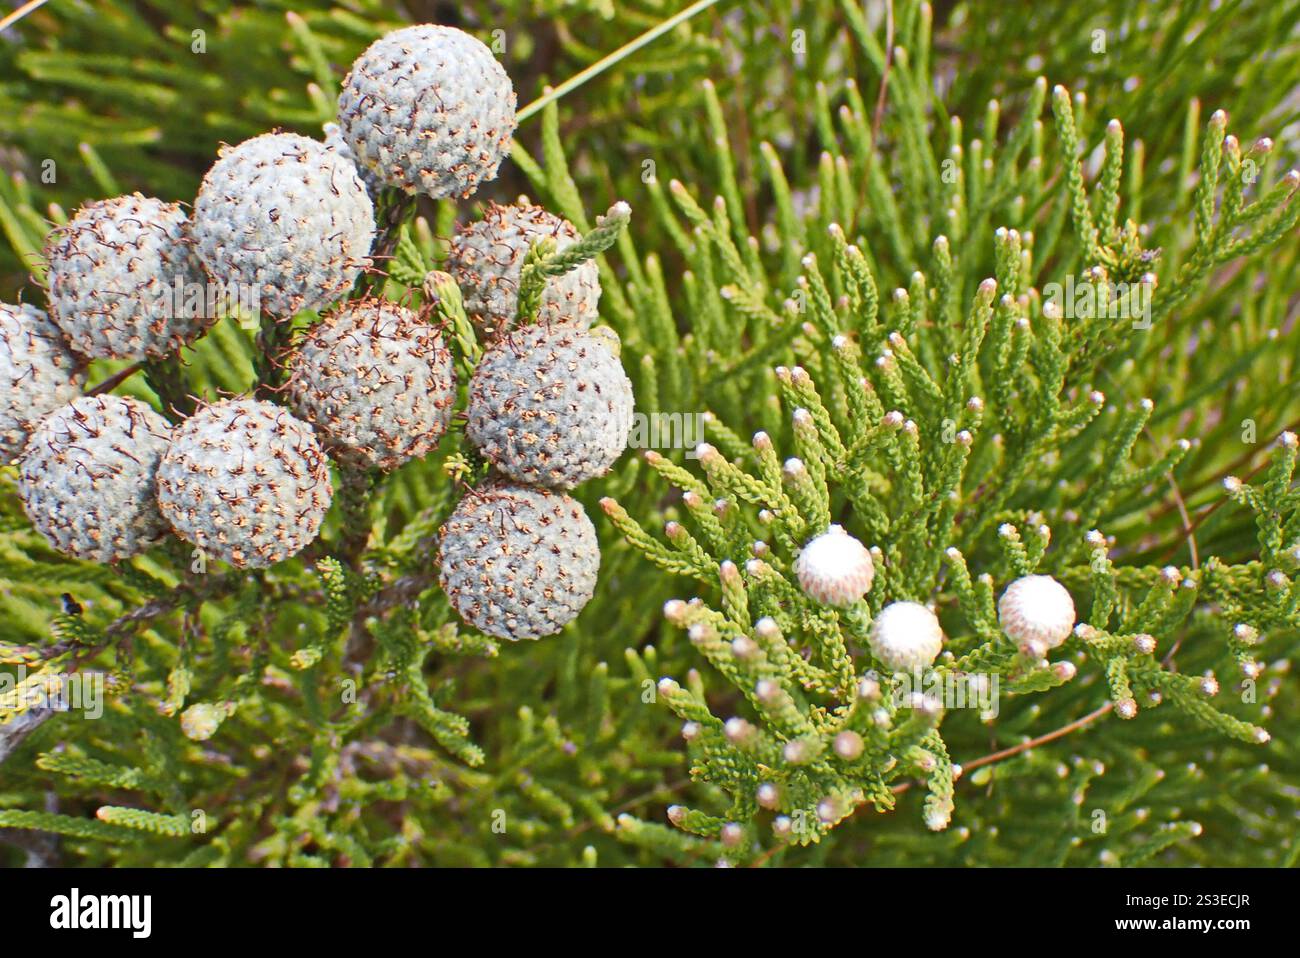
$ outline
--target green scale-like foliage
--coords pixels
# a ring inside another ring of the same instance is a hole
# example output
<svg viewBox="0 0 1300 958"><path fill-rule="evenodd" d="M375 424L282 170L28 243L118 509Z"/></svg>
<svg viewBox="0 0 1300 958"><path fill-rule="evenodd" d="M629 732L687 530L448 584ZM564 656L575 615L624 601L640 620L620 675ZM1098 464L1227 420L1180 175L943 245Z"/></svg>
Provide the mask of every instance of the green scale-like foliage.
<svg viewBox="0 0 1300 958"><path fill-rule="evenodd" d="M996 3L859 5L851 2L736 4L721 0L538 112L483 201L527 193L576 225L600 254L602 322L618 334L640 412L701 418L705 448L629 451L609 476L578 489L601 534L598 594L573 626L541 643L499 644L460 625L437 587L431 537L482 469L456 423L436 453L387 477L344 475L320 541L301 557L253 575L205 565L182 549L161 549L112 571L55 556L21 516L11 468L0 471L0 661L37 677L81 670L106 674L103 716L93 720L17 707L1 726L0 831L35 861L188 865L967 864L1295 863L1297 707L1287 660L1297 645L1295 446L1275 439L1300 419L1294 377L1295 145L1283 96L1300 74L1293 4L1039 4L1012 17ZM134 189L188 200L217 146L279 125L316 136L349 61L402 16L381 3L237 4L50 4L0 54L0 99L8 176L0 177L9 302L52 225L84 199ZM678 12L676 3L501 3L420 13L494 40L524 103ZM865 640L874 614L898 598L934 602L948 638L934 675L998 677L999 711L900 709ZM366 284L434 312L450 333L463 383L480 347L441 266L455 221L475 217L474 203L411 206L383 196L393 254ZM230 317L176 361L127 377L116 391L182 411L185 395L241 391L268 372L256 332ZM1071 589L1083 627L1043 665L1001 634L994 602L1007 581L1031 571L1051 573ZM833 521L878 550L876 585L858 607L829 611L801 595L791 569L800 546ZM1070 278L1150 296L1150 322L1057 312L1044 290ZM634 211L626 229L602 232L596 216L621 197ZM862 736L861 756L841 759L833 744L844 729ZM563 265L540 247L529 256L534 280ZM127 370L98 362L92 382Z"/></svg>

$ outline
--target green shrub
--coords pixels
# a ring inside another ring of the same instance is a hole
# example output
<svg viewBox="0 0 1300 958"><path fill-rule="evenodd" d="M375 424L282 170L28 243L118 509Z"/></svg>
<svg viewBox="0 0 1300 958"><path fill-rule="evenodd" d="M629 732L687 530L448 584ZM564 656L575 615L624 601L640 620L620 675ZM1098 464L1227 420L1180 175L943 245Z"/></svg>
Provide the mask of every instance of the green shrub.
<svg viewBox="0 0 1300 958"><path fill-rule="evenodd" d="M102 718L11 710L0 728L0 855L87 864L341 865L810 864L1294 864L1299 716L1289 664L1300 626L1300 501L1293 487L1295 421L1296 123L1298 5L1237 3L998 4L805 2L735 4L721 0L527 116L501 178L472 202L380 200L392 256L368 285L430 305L468 337L439 271L455 221L524 191L586 232L619 199L633 208L627 230L601 238L602 321L617 332L639 411L664 428L658 450L629 450L611 474L578 489L602 539L597 597L563 634L534 643L502 644L461 626L438 588L430 538L481 468L456 428L436 453L385 478L342 476L318 549L262 572L194 571L186 549L160 549L113 570L57 556L24 519L12 467L0 468L0 662L34 675L101 670L110 676ZM318 136L351 58L401 18L376 0L330 4L123 3L49 5L20 23L0 49L4 301L41 301L39 252L48 228L85 200L133 189L188 202L218 146L279 126ZM676 14L675 4L533 1L411 11L497 41L523 103ZM933 601L948 639L933 676L953 688L967 672L998 681L997 711L899 709L866 637L884 603ZM116 392L150 401L246 391L265 366L253 331L228 318L171 366L96 362L92 383L123 375ZM859 606L833 611L804 597L790 572L799 547L833 521L878 551L874 587ZM1010 580L1038 570L1066 584L1085 627L1043 662L1002 634L994 601ZM834 751L844 729L862 737L859 757ZM701 423L705 448L682 442Z"/></svg>

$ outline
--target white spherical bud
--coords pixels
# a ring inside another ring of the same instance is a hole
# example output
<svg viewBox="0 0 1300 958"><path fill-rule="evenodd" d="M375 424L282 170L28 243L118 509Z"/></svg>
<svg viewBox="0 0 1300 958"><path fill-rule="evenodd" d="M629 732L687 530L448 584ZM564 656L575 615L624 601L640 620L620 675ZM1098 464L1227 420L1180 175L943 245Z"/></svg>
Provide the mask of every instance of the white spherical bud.
<svg viewBox="0 0 1300 958"><path fill-rule="evenodd" d="M943 705L940 699L933 695L913 691L905 700L905 706L930 717L937 717L942 713Z"/></svg>
<svg viewBox="0 0 1300 958"><path fill-rule="evenodd" d="M710 625L703 623L696 623L688 627L687 631L687 635L690 641L694 644L699 644L711 641L716 636L716 632Z"/></svg>
<svg viewBox="0 0 1300 958"><path fill-rule="evenodd" d="M766 809L773 810L777 808L779 803L779 790L776 785L769 783L763 783L758 788L756 794L756 801L762 807Z"/></svg>
<svg viewBox="0 0 1300 958"><path fill-rule="evenodd" d="M671 623L677 625L682 624L687 611L687 606L685 602L679 599L673 599L665 602L663 609L663 613L666 619Z"/></svg>
<svg viewBox="0 0 1300 958"><path fill-rule="evenodd" d="M1068 638L1075 625L1076 614L1073 601L1068 591L1052 577L1043 575L1029 575L1013 581L1003 594L998 604L1000 624L1008 636L1018 643L1026 643L1036 639L1051 648L1059 646Z"/></svg>
<svg viewBox="0 0 1300 958"><path fill-rule="evenodd" d="M873 621L870 634L870 647L876 658L888 668L897 671L913 671L932 665L942 650L944 636L939 621L933 612L925 606L912 601L899 601L886 606Z"/></svg>
<svg viewBox="0 0 1300 958"><path fill-rule="evenodd" d="M840 526L832 525L826 532L814 538L803 547L795 564L795 571L800 586L807 596L822 604L845 608L859 600L870 591L875 573L873 561L870 553L860 541L846 533Z"/></svg>

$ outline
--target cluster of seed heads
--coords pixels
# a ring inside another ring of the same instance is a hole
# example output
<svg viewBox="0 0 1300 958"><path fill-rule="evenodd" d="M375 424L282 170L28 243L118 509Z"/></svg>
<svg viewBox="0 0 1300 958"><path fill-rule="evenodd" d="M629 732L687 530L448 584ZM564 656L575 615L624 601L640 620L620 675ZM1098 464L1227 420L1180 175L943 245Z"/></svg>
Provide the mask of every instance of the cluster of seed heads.
<svg viewBox="0 0 1300 958"><path fill-rule="evenodd" d="M0 306L0 451L7 460L21 453L21 492L28 516L54 547L71 556L102 562L121 562L174 534L204 556L242 568L264 568L298 553L316 538L332 499L329 455L346 471L388 471L431 452L450 426L458 394L453 358L442 333L422 312L375 297L341 301L371 262L377 197L391 187L435 197L466 197L495 176L514 134L516 98L509 78L486 45L453 27L419 26L396 31L372 44L351 67L323 142L275 131L223 148L201 184L191 218L178 205L136 194L88 204L51 235L47 248L50 316L30 306ZM478 333L490 343L470 382L465 434L491 469L484 482L464 496L439 533L440 579L448 598L467 623L491 635L522 640L553 634L575 618L593 594L600 558L596 533L581 504L563 492L610 469L626 445L634 400L613 333L593 331L601 288L590 259L545 278L534 315L519 318L521 272L535 243L551 256L582 240L574 225L524 200L514 206L494 205L454 238L450 266ZM276 324L305 309L323 312L284 357L282 403L242 396L204 404L174 425L142 402L106 394L80 396L83 368L91 358L161 361L196 341L219 316L208 290L216 286ZM190 735L212 734L220 717L189 712Z"/></svg>
<svg viewBox="0 0 1300 958"><path fill-rule="evenodd" d="M577 616L592 594L600 558L595 532L581 504L563 492L608 472L627 445L635 399L620 361L617 336L605 328L593 329L600 292L595 264L589 260L546 281L535 315L520 317L519 286L524 264L535 244L546 240L557 253L581 239L572 224L523 201L514 206L489 205L483 219L460 229L453 241L448 265L477 331L490 342L470 381L465 435L492 470L486 485L468 495L440 531L441 583L461 618L483 631L505 639L531 639L556 633Z"/></svg>

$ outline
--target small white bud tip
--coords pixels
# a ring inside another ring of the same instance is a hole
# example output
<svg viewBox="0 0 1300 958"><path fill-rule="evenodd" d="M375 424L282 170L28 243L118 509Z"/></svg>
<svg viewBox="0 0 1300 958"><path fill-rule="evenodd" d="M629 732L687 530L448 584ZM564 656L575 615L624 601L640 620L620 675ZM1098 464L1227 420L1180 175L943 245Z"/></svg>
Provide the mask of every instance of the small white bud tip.
<svg viewBox="0 0 1300 958"><path fill-rule="evenodd" d="M833 748L836 755L847 761L852 761L860 757L864 749L864 743L862 737L856 732L847 729L836 735L833 741Z"/></svg>

